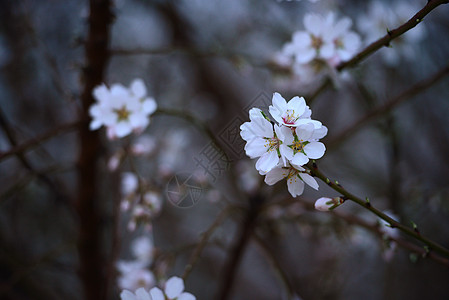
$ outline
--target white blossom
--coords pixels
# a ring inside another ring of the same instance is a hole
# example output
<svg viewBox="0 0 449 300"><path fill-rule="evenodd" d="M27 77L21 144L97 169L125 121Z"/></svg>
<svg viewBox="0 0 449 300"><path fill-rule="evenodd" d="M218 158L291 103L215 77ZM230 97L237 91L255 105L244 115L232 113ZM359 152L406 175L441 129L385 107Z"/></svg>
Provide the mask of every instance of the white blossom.
<svg viewBox="0 0 449 300"><path fill-rule="evenodd" d="M273 126L270 121L267 120L259 109L253 108L250 113L251 122L247 122L241 125L241 137L247 141L245 148L246 154L251 158L259 158L256 163L256 169L262 172L268 172L278 164L280 159L285 163L286 161L285 154L288 150L286 146L281 143L284 138L284 134L289 130L285 127L281 128L276 124Z"/></svg>
<svg viewBox="0 0 449 300"><path fill-rule="evenodd" d="M95 130L104 125L107 129L107 134L110 139L121 138L135 132L141 132L147 127L150 121L149 116L156 110L157 105L153 98L146 97L146 87L141 79L135 79L131 84L129 89L120 84L113 84L109 90L104 84L96 87L93 91L93 95L97 102L90 107L89 114L93 119L90 124L90 129Z"/></svg>
<svg viewBox="0 0 449 300"><path fill-rule="evenodd" d="M117 268L120 273L120 275L117 280L118 286L123 289L135 290L140 287L151 288L155 283L155 279L153 273L147 269L147 263L138 260L130 261L124 261L122 260L117 262Z"/></svg>
<svg viewBox="0 0 449 300"><path fill-rule="evenodd" d="M120 295L121 299L122 300L152 300L149 293L143 288L140 288L136 290L135 294L127 290L123 290Z"/></svg>
<svg viewBox="0 0 449 300"><path fill-rule="evenodd" d="M174 276L166 281L165 288L162 292L161 288L155 287L150 290L151 299L154 300L195 300L196 298L192 293L184 292L184 280L178 277Z"/></svg>
<svg viewBox="0 0 449 300"><path fill-rule="evenodd" d="M151 263L153 259L153 255L154 247L152 240L148 237L146 236L142 236L138 238L137 238L133 241L131 245L131 249L133 254L136 258L137 260L147 264Z"/></svg>
<svg viewBox="0 0 449 300"><path fill-rule="evenodd" d="M318 184L312 176L307 173L305 169L299 166L288 165L287 167L281 166L283 165L279 165L266 174L265 181L268 185L273 185L279 181L283 179L287 179L287 184L288 190L293 197L298 196L302 194L304 189L305 183L318 191Z"/></svg>
<svg viewBox="0 0 449 300"><path fill-rule="evenodd" d="M360 30L366 37L366 43L369 44L387 34L388 30L391 30L401 25L410 19L419 9L415 4L409 2L405 3L396 1L388 4L377 1L372 1L368 9L368 13L360 17L357 22ZM408 60L412 60L416 55L415 47L424 38L426 29L424 24L417 24L419 25L395 39L391 43L391 49L382 50L382 57L385 62L390 65L394 65L398 63L401 55Z"/></svg>
<svg viewBox="0 0 449 300"><path fill-rule="evenodd" d="M283 144L288 146L288 151L286 151L286 156L293 165L301 166L308 163L309 159L319 159L325 154L325 147L323 143L315 141L317 140L327 133L327 127L317 125L317 130L313 123L305 123L307 124L300 125L292 130L287 134L284 135ZM294 130L295 136L294 136L292 131Z"/></svg>

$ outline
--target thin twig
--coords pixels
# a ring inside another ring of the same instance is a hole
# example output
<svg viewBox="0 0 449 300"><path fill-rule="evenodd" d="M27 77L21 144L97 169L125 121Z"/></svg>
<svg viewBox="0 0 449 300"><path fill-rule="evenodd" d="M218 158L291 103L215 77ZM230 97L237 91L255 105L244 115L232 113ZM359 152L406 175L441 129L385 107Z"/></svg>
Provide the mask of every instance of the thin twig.
<svg viewBox="0 0 449 300"><path fill-rule="evenodd" d="M258 234L254 234L254 239L262 250L263 250L272 266L279 276L288 293L288 299L292 299L293 295L296 294L296 293L293 287L289 281L287 274L285 272L280 264L278 260L275 256L273 252L270 248L266 241L261 238Z"/></svg>
<svg viewBox="0 0 449 300"><path fill-rule="evenodd" d="M424 91L438 82L446 76L449 75L449 64L431 76L426 79L419 82L407 90L388 101L383 105L373 110L365 115L342 131L342 132L327 142L327 146L329 149L336 146L359 130L365 125L377 117L387 113L402 103L412 98L412 96Z"/></svg>
<svg viewBox="0 0 449 300"><path fill-rule="evenodd" d="M397 228L406 234L420 241L426 245L432 250L437 252L444 256L449 258L449 249L446 248L426 237L422 236L418 230L410 228L398 222L376 208L372 206L370 202L362 199L352 194L345 189L338 183L332 181L321 172L318 168L316 164L309 162L307 166L313 176L317 177L327 184L333 189L341 194L345 198L354 202L375 214L380 218L389 223L392 228Z"/></svg>
<svg viewBox="0 0 449 300"><path fill-rule="evenodd" d="M16 146L6 151L0 153L0 162L5 159L13 155L18 155L27 151L28 151L42 143L48 140L61 134L70 132L76 130L83 121L75 121L56 126L56 127L50 130Z"/></svg>
<svg viewBox="0 0 449 300"><path fill-rule="evenodd" d="M371 55L384 46L389 46L390 42L406 32L419 24L424 18L428 14L434 9L440 5L445 4L449 2L448 0L429 0L425 6L405 23L397 28L387 32L387 34L381 38L369 45L364 49L357 54L352 58L339 64L336 69L339 71L343 70L343 69L352 67L356 65L367 57Z"/></svg>
<svg viewBox="0 0 449 300"><path fill-rule="evenodd" d="M184 273L182 277L185 281L193 269L199 258L203 250L207 244L210 238L214 232L226 219L232 211L233 211L234 207L228 206L223 209L215 219L215 220L206 231L201 234L201 238L190 258L188 263L185 267Z"/></svg>

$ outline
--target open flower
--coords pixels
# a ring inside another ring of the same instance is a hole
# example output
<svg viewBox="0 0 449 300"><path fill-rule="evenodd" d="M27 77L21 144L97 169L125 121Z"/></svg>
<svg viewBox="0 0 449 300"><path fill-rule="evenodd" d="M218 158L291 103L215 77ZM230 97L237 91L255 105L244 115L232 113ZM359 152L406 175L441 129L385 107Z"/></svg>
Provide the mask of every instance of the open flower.
<svg viewBox="0 0 449 300"><path fill-rule="evenodd" d="M157 105L154 99L146 97L146 89L142 79L135 79L131 84L129 90L120 84L113 84L109 90L104 84L96 87L93 91L93 95L97 102L90 107L89 114L93 119L90 124L90 129L95 130L104 125L107 129L107 134L110 139L121 138L128 135L134 131L138 132L144 130L149 125L149 115L156 111Z"/></svg>
<svg viewBox="0 0 449 300"><path fill-rule="evenodd" d="M304 189L305 183L310 186L316 190L318 190L318 184L312 176L307 173L305 169L299 166L288 165L286 168L281 165L279 165L266 174L265 181L268 185L273 185L279 181L283 179L287 179L287 184L288 190L293 197L298 196L302 194Z"/></svg>
<svg viewBox="0 0 449 300"><path fill-rule="evenodd" d="M288 102L277 92L273 94L272 103L269 107L269 111L271 115L279 124L290 127L294 127L310 122L311 110L306 104L305 99L297 96L293 98Z"/></svg>
<svg viewBox="0 0 449 300"><path fill-rule="evenodd" d="M243 139L247 140L247 144L245 146L245 153L251 158L255 158L260 157L256 163L256 169L262 172L268 172L278 164L280 159L282 159L285 165L286 161L285 155L288 148L281 142L284 138L287 128L282 128L277 125L273 125L265 118L260 110L253 108L250 113L251 122L247 122L241 125L241 135ZM259 112L261 117L256 116Z"/></svg>
<svg viewBox="0 0 449 300"><path fill-rule="evenodd" d="M173 276L166 282L164 291L163 291L157 287L152 288L150 291L151 299L154 300L194 300L197 298L190 293L184 291L184 284L183 279L179 278L180 277Z"/></svg>
<svg viewBox="0 0 449 300"><path fill-rule="evenodd" d="M315 141L325 132L320 128L326 127L322 126L316 130L320 130L314 136L315 128L314 123L308 123L306 124L300 125L294 129L294 134L292 133L284 135L283 143L288 146L288 151L286 151L286 157L290 160L293 165L301 166L308 163L309 159L319 159L324 155L325 151L325 147L323 143Z"/></svg>

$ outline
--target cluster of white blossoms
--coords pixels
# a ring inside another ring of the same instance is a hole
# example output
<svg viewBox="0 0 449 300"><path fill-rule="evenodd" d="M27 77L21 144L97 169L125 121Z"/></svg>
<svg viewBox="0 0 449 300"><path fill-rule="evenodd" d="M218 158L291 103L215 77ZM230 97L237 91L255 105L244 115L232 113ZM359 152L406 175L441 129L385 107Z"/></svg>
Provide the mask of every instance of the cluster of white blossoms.
<svg viewBox="0 0 449 300"><path fill-rule="evenodd" d="M350 30L353 22L347 17L337 20L334 13L329 13L325 16L312 13L307 13L303 20L305 30L297 31L293 33L292 40L284 45L283 49L276 57L277 63L287 66L291 66L294 73L300 77L302 81L314 80L317 76L333 67L337 66L341 61L347 60L353 56L361 46L361 41L359 35Z"/></svg>
<svg viewBox="0 0 449 300"><path fill-rule="evenodd" d="M134 240L131 245L131 249L135 259L130 261L120 260L117 262L116 267L120 274L118 278L118 286L123 289L135 290L139 288L152 288L155 284L155 278L153 274L149 269L150 266L153 260L153 256L154 248L152 240L149 237L143 236Z"/></svg>
<svg viewBox="0 0 449 300"><path fill-rule="evenodd" d="M290 194L294 197L302 194L306 183L314 189L318 189L318 183L302 166L308 163L309 159L319 159L325 154L325 145L318 141L327 134L327 128L318 121L311 119L311 109L307 106L304 98L296 96L288 102L278 93L273 93L272 104L269 108L270 114L277 123L273 124L266 114L257 108L252 108L249 113L250 121L241 125L241 137L246 141L245 152L251 159L258 158L255 166L261 175L265 175L265 182L270 186L285 178Z"/></svg>
<svg viewBox="0 0 449 300"><path fill-rule="evenodd" d="M135 173L131 172L124 172L122 175L121 186L122 198L120 206L123 212L131 211L131 218L128 224L128 229L131 231L135 230L138 224L144 224L147 229L151 230L151 220L162 210L162 202L161 195L157 192L149 189L143 181L139 182L139 179Z"/></svg>
<svg viewBox="0 0 449 300"><path fill-rule="evenodd" d="M371 1L367 14L359 17L357 24L360 31L365 35L365 39L368 44L371 43L387 34L387 31L395 28L409 20L419 9L415 2L411 1L404 2L398 1L385 3L380 1ZM419 25L392 41L391 44L393 49L382 50L382 57L387 64L394 65L399 62L400 55L403 55L406 59L411 60L415 57L415 47L425 36L425 24L419 24Z"/></svg>
<svg viewBox="0 0 449 300"><path fill-rule="evenodd" d="M89 114L93 119L90 124L90 129L93 130L99 129L101 126L105 126L107 130L107 135L109 139L122 138L134 132L141 132L147 127L150 122L149 116L156 111L157 105L154 99L146 96L147 92L144 82L140 79L134 79L129 88L127 88L120 84L113 84L109 90L104 84L96 87L93 91L93 95L97 102L90 107Z"/></svg>
<svg viewBox="0 0 449 300"><path fill-rule="evenodd" d="M173 276L166 282L164 290L157 287L152 288L148 293L144 288L137 289L135 293L133 293L127 290L122 291L121 296L121 300L194 300L197 298L190 293L184 291L184 280L178 277Z"/></svg>

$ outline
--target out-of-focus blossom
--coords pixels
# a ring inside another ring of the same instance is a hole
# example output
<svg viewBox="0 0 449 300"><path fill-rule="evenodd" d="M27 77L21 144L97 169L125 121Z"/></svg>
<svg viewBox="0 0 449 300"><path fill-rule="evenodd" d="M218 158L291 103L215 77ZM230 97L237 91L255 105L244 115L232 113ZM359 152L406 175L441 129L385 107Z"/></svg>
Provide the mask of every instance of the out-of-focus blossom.
<svg viewBox="0 0 449 300"><path fill-rule="evenodd" d="M357 52L361 45L361 40L358 34L350 30L352 25L352 20L346 17L338 20L333 12L324 16L311 13L304 16L304 24L305 30L297 31L293 34L291 42L286 43L281 51L274 55L274 62L283 67L290 67L297 80L303 84L309 84L315 82L320 81L323 76L328 76L334 79L338 76L334 68L341 62L350 59Z"/></svg>
<svg viewBox="0 0 449 300"><path fill-rule="evenodd" d="M391 238L395 238L393 239L399 238L400 233L398 229L392 228L389 223L384 220L379 218L380 228L379 228L382 233L385 241L385 248L383 251L383 258L387 261L391 261L396 251L397 246L396 242L392 241ZM396 221L399 221L399 217L388 210L383 212L391 218Z"/></svg>
<svg viewBox="0 0 449 300"><path fill-rule="evenodd" d="M184 283L183 279L179 278L180 277L173 276L166 282L165 287L163 291L159 288L155 287L150 290L151 299L154 300L194 300L197 298L190 293L184 291Z"/></svg>
<svg viewBox="0 0 449 300"><path fill-rule="evenodd" d="M335 67L341 60L346 60L356 53L361 44L360 37L354 32L350 30L352 23L351 19L345 17L337 21L334 13L328 13L325 17L317 14L306 14L304 18L304 24L305 30L295 32L292 37L292 41L286 44L282 51L284 55L293 57L297 64L306 64L311 62L315 59L320 59L326 61Z"/></svg>
<svg viewBox="0 0 449 300"><path fill-rule="evenodd" d="M146 97L146 87L141 79L135 79L131 84L129 89L120 84L113 84L109 90L104 84L96 87L93 91L93 95L97 102L90 107L89 114L93 119L90 124L90 129L95 130L104 125L107 129L107 134L110 139L121 138L128 135L134 131L139 132L143 131L148 125L150 121L149 116L157 109L157 104L153 98Z"/></svg>
<svg viewBox="0 0 449 300"><path fill-rule="evenodd" d="M149 293L143 288L138 288L135 293L133 293L127 290L123 290L120 295L121 299L122 300L152 300Z"/></svg>
<svg viewBox="0 0 449 300"><path fill-rule="evenodd" d="M122 174L121 185L121 190L123 197L127 197L136 193L139 186L139 182L138 178L136 174L131 172L125 172Z"/></svg>
<svg viewBox="0 0 449 300"><path fill-rule="evenodd" d="M134 256L140 261L149 264L152 262L153 258L154 246L152 241L149 237L145 236L143 236L134 240L131 245L131 249Z"/></svg>
<svg viewBox="0 0 449 300"><path fill-rule="evenodd" d="M387 34L387 31L395 28L401 25L410 19L419 9L415 4L409 2L405 3L396 1L392 3L385 3L377 1L372 1L369 6L367 14L362 16L358 19L358 26L361 32L365 35L367 44L371 43ZM426 29L424 24L417 24L419 25L399 37L395 39L391 42L391 49L382 50L382 57L387 64L392 65L399 63L401 55L411 61L415 56L415 50L416 46L424 37Z"/></svg>
<svg viewBox="0 0 449 300"><path fill-rule="evenodd" d="M117 261L116 267L120 274L118 278L118 286L123 289L135 290L140 287L149 288L153 287L155 284L155 279L153 274L149 269L153 259L154 246L151 239L147 236L142 236L135 239L131 244L131 251L135 258L129 261L121 260Z"/></svg>
<svg viewBox="0 0 449 300"><path fill-rule="evenodd" d="M131 146L131 153L135 155L151 155L156 149L156 144L157 144L155 140L152 136L148 135L141 135Z"/></svg>

